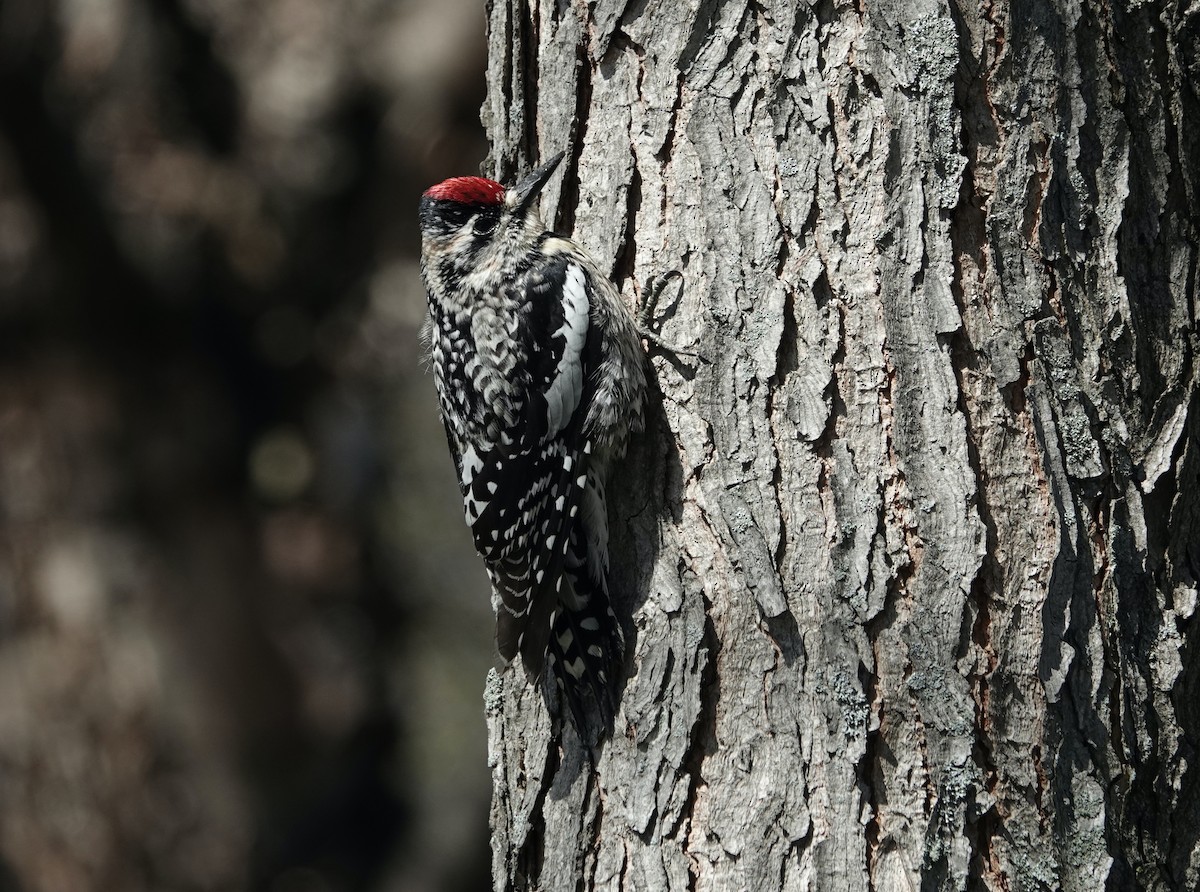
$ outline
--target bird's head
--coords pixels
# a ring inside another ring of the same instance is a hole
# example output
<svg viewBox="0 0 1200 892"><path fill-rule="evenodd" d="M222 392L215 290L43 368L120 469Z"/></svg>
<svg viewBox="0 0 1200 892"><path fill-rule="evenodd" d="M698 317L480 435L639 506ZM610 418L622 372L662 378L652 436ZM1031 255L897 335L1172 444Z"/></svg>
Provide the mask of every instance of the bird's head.
<svg viewBox="0 0 1200 892"><path fill-rule="evenodd" d="M479 177L457 177L446 180L426 190L421 199L419 217L423 243L422 254L424 262L452 263L461 269L484 262L490 252L505 252L509 255L519 254L524 242L532 243L544 230L536 208L536 199L563 157L560 152L529 174L516 185L508 188L495 181Z"/></svg>

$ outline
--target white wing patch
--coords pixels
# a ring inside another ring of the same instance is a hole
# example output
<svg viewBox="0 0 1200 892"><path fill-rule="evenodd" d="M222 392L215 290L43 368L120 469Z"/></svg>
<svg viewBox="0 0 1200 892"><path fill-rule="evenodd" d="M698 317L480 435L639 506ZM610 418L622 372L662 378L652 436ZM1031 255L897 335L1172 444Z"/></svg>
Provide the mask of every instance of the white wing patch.
<svg viewBox="0 0 1200 892"><path fill-rule="evenodd" d="M567 267L564 285L564 320L562 325L553 335L565 337L565 346L546 395L548 435L553 437L567 425L581 398L583 382L582 353L588 329L590 308L583 271L578 265L571 263Z"/></svg>
<svg viewBox="0 0 1200 892"><path fill-rule="evenodd" d="M487 506L488 502L479 502L474 495L473 482L475 476L484 466L473 445L468 444L462 455L460 464L461 470L461 486L464 493L464 504L466 521L469 526L473 525Z"/></svg>

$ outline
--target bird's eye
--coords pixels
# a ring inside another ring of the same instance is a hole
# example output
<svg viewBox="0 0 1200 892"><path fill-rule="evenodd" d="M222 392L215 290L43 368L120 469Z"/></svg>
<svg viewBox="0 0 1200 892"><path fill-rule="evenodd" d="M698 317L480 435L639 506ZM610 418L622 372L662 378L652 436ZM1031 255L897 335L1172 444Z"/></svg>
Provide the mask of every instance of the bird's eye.
<svg viewBox="0 0 1200 892"><path fill-rule="evenodd" d="M475 218L473 225L473 229L476 234L483 235L491 233L495 228L497 220L493 217L484 215L480 215Z"/></svg>

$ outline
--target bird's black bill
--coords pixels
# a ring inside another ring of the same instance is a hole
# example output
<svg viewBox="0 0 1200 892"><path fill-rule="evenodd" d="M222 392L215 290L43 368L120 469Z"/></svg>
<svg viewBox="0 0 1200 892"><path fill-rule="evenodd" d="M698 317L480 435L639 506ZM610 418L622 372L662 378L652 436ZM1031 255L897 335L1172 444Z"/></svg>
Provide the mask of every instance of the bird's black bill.
<svg viewBox="0 0 1200 892"><path fill-rule="evenodd" d="M564 156L565 152L559 152L520 181L513 191L517 194L516 212L523 215L530 207Z"/></svg>

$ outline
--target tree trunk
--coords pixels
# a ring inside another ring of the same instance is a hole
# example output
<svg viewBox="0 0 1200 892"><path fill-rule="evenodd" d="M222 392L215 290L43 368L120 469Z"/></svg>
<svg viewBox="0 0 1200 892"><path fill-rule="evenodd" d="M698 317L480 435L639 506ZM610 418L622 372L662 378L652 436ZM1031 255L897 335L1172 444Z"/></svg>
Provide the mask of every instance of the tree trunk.
<svg viewBox="0 0 1200 892"><path fill-rule="evenodd" d="M1200 11L1195 5L1064 0L970 5L924 0L865 3L492 0L486 123L494 146L489 173L507 179L562 147L569 150L562 190L545 198L546 219L585 244L632 300L648 277L678 268L686 286L658 311L664 340L701 353L700 362L651 349L662 408L612 486L614 590L633 644L615 733L594 762L569 733L558 741L539 695L516 666L488 680L494 879L496 890L1197 889L1200 885L1200 736L1197 580L1200 575L1200 415L1195 378Z"/></svg>

